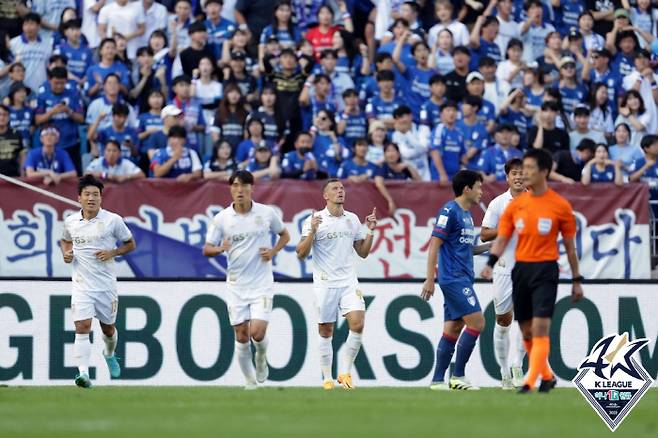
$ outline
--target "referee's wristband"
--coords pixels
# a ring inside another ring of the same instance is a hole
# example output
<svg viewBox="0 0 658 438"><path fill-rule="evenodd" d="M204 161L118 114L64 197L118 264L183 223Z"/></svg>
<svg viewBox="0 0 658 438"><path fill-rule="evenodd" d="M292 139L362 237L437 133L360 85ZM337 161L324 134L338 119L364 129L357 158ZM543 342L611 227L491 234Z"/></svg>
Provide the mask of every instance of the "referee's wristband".
<svg viewBox="0 0 658 438"><path fill-rule="evenodd" d="M487 262L487 266L493 268L499 259L499 256L498 256L494 254L490 254Z"/></svg>
<svg viewBox="0 0 658 438"><path fill-rule="evenodd" d="M581 275L578 276L573 278L572 279L572 283L581 283L586 279Z"/></svg>

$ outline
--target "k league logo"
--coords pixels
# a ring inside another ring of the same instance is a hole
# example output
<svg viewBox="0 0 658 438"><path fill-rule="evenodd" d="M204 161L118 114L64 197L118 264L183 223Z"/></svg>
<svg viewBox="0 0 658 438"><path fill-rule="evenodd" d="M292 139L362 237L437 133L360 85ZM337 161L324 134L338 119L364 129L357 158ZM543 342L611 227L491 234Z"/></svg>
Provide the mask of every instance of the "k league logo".
<svg viewBox="0 0 658 438"><path fill-rule="evenodd" d="M625 418L646 392L653 382L650 376L640 363L638 363L632 356L647 345L650 340L643 338L628 342L628 332L621 335L615 334L609 335L598 341L591 351L589 356L580 364L578 373L573 382L581 393L613 432Z"/></svg>

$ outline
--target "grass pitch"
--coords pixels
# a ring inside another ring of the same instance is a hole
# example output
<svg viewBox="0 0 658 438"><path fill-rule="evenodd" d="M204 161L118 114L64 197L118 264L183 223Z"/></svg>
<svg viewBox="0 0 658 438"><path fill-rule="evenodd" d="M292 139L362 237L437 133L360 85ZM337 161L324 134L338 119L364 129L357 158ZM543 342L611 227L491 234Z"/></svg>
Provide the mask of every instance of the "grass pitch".
<svg viewBox="0 0 658 438"><path fill-rule="evenodd" d="M0 387L0 437L74 437L83 435L96 437L237 437L288 438L357 437L401 437L405 438L430 437L539 437L578 438L607 436L611 434L603 422L575 389L557 389L549 394L520 395L495 389L488 389L477 392L433 392L423 388L361 388L348 392L338 388L330 393L318 388L267 388L246 392L240 388L212 387L95 387L89 391L72 387ZM652 389L644 397L616 431L615 436L638 438L658 436L658 390Z"/></svg>

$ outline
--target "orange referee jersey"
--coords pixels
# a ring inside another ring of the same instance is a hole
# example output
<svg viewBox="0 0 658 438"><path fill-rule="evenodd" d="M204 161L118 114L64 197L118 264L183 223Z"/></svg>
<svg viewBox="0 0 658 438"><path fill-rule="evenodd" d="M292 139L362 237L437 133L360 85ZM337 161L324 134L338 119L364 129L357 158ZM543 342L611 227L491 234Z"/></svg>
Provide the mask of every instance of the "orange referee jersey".
<svg viewBox="0 0 658 438"><path fill-rule="evenodd" d="M570 203L561 196L549 188L545 193L539 196L533 196L531 192L524 192L512 201L504 211L499 224L499 234L509 239L516 230L518 237L518 242L515 254L516 261L523 262L538 262L555 261L559 259L557 238L560 231L565 239L575 237L576 229L576 220Z"/></svg>

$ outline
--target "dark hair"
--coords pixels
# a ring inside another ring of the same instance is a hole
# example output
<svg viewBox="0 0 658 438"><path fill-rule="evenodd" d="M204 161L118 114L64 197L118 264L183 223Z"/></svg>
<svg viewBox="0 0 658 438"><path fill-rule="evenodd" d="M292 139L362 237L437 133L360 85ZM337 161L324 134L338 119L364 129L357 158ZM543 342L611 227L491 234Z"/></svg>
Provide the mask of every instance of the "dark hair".
<svg viewBox="0 0 658 438"><path fill-rule="evenodd" d="M377 64L383 62L387 60L392 59L392 57L390 53L382 52L381 53L377 53L375 57L375 64Z"/></svg>
<svg viewBox="0 0 658 438"><path fill-rule="evenodd" d="M188 35L190 35L197 32L206 32L208 31L204 22L200 21L196 21L192 23L188 26L187 32L188 30Z"/></svg>
<svg viewBox="0 0 658 438"><path fill-rule="evenodd" d="M289 35L294 36L293 12L294 10L289 0L280 0L276 2L273 10L271 26L275 36L278 28L278 21L276 17L276 13L278 9L282 6L288 6L291 10L291 14L286 24Z"/></svg>
<svg viewBox="0 0 658 438"><path fill-rule="evenodd" d="M477 111L482 108L483 103L483 99L478 96L470 95L468 95L464 97L463 104L468 104L468 105L477 107Z"/></svg>
<svg viewBox="0 0 658 438"><path fill-rule="evenodd" d="M583 138L579 143L576 148L576 150L588 150L593 153L594 153L597 146L594 140L593 140L589 138Z"/></svg>
<svg viewBox="0 0 658 438"><path fill-rule="evenodd" d="M325 191L329 184L337 182L341 183L340 182L342 181L338 178L330 178L326 180L322 187L322 193L324 194Z"/></svg>
<svg viewBox="0 0 658 438"><path fill-rule="evenodd" d="M107 37L109 38L106 38L102 39L98 47L99 47L99 51L108 43L113 43L116 47L116 40L113 38Z"/></svg>
<svg viewBox="0 0 658 438"><path fill-rule="evenodd" d="M490 15L486 17L485 17L484 21L481 27L481 29L495 23L495 24L499 24L498 20L495 16L491 15Z"/></svg>
<svg viewBox="0 0 658 438"><path fill-rule="evenodd" d="M55 67L47 71L48 75L48 79L67 79L68 77L68 73L65 67Z"/></svg>
<svg viewBox="0 0 658 438"><path fill-rule="evenodd" d="M169 130L167 137L169 138L173 137L182 138L187 138L187 132L185 128L186 127L178 126L172 126Z"/></svg>
<svg viewBox="0 0 658 438"><path fill-rule="evenodd" d="M367 138L359 137L361 138L357 138L354 142L354 146L361 145L365 146L367 147L369 143Z"/></svg>
<svg viewBox="0 0 658 438"><path fill-rule="evenodd" d="M87 187L91 186L99 188L101 195L104 187L103 183L94 176L90 174L86 174L78 179L78 194L81 195L83 190Z"/></svg>
<svg viewBox="0 0 658 438"><path fill-rule="evenodd" d="M652 134L648 134L643 137L640 143L640 145L643 150L647 149L653 145L654 143L658 142L658 136Z"/></svg>
<svg viewBox="0 0 658 438"><path fill-rule="evenodd" d="M318 115L322 113L326 114L328 121L329 119L330 125L330 130L336 133L337 126L335 118L335 113L330 110L326 109L322 109L317 112L317 116Z"/></svg>
<svg viewBox="0 0 658 438"><path fill-rule="evenodd" d="M405 105L401 105L395 109L393 113L394 120L405 115L412 114L412 109Z"/></svg>
<svg viewBox="0 0 658 438"><path fill-rule="evenodd" d="M206 6L211 3L213 3L217 4L221 6L223 6L223 0L207 0L205 4Z"/></svg>
<svg viewBox="0 0 658 438"><path fill-rule="evenodd" d="M632 96L635 97L640 100L640 105L638 109L638 114L642 115L643 114L645 113L646 109L644 101L640 93L634 89L629 89L623 96L621 100L621 105L622 107L627 106L627 104L628 98Z"/></svg>
<svg viewBox="0 0 658 438"><path fill-rule="evenodd" d="M461 46L456 46L452 51L452 56L454 57L457 53L461 53L466 55L470 57L471 55L470 51L466 46L460 45Z"/></svg>
<svg viewBox="0 0 658 438"><path fill-rule="evenodd" d="M120 79L118 75L114 73L108 73L103 80L103 86L110 78L114 78L118 81L117 82L121 83Z"/></svg>
<svg viewBox="0 0 658 438"><path fill-rule="evenodd" d="M607 97L606 100L602 105L598 105L596 99L596 95L599 89L603 87L607 89L607 85L602 82L595 82L591 87L590 98L589 105L592 110L598 107L602 111L604 115L608 114L610 109Z"/></svg>
<svg viewBox="0 0 658 438"><path fill-rule="evenodd" d="M337 57L337 51L333 49L324 49L320 54L320 59L323 59L329 56L333 57L335 60Z"/></svg>
<svg viewBox="0 0 658 438"><path fill-rule="evenodd" d="M33 12L28 12L27 14L23 16L22 24L29 21L34 22L40 25L42 21L42 18L40 14Z"/></svg>
<svg viewBox="0 0 658 438"><path fill-rule="evenodd" d="M416 49L421 46L422 46L430 50L430 49L427 43L423 40L419 41L418 41L412 45L411 52L412 55L415 55Z"/></svg>
<svg viewBox="0 0 658 438"><path fill-rule="evenodd" d="M6 42L7 33L3 30L0 30L0 59L6 64L11 64L13 59L13 55L11 51Z"/></svg>
<svg viewBox="0 0 658 438"><path fill-rule="evenodd" d="M231 185L237 180L243 184L252 185L254 184L254 178L251 172L244 170L238 170L232 174L229 179L227 184Z"/></svg>
<svg viewBox="0 0 658 438"><path fill-rule="evenodd" d="M350 88L343 91L342 96L343 99L352 96L358 96L358 92L353 88Z"/></svg>
<svg viewBox="0 0 658 438"><path fill-rule="evenodd" d="M249 114L246 108L246 100L240 88L236 83L229 82L224 89L224 96L221 100L216 112L216 120L218 120L220 124L227 120L231 115L232 112L229 105L228 94L233 91L236 91L241 95L236 105L235 111L235 115L240 123L243 125Z"/></svg>
<svg viewBox="0 0 658 438"><path fill-rule="evenodd" d="M130 112L129 108L127 104L120 102L118 102L112 105L112 115L117 115L128 116Z"/></svg>
<svg viewBox="0 0 658 438"><path fill-rule="evenodd" d="M313 138L313 137L310 132L306 131L301 131L296 134L294 142L295 143L298 141L301 136L307 136Z"/></svg>
<svg viewBox="0 0 658 438"><path fill-rule="evenodd" d="M551 110L557 112L559 112L559 107L557 102L553 101L543 101L541 105L541 110Z"/></svg>
<svg viewBox="0 0 658 438"><path fill-rule="evenodd" d="M429 85L431 86L436 83L440 83L438 82L445 84L445 80L443 76L437 73L432 75L429 80Z"/></svg>
<svg viewBox="0 0 658 438"><path fill-rule="evenodd" d="M542 7L542 4L540 0L529 0L525 3L524 7L524 11L525 9L526 11L530 9L530 7L535 6Z"/></svg>
<svg viewBox="0 0 658 438"><path fill-rule="evenodd" d="M318 83L322 80L324 80L330 84L331 84L331 79L328 75L321 73L316 74L313 81L313 84L317 84Z"/></svg>
<svg viewBox="0 0 658 438"><path fill-rule="evenodd" d="M3 110L9 114L11 111L9 107L3 104L0 104L0 109Z"/></svg>
<svg viewBox="0 0 658 438"><path fill-rule="evenodd" d="M472 189L477 181L483 182L483 176L478 172L464 169L459 171L453 178L452 183L453 191L456 197L461 196L465 188L468 187Z"/></svg>
<svg viewBox="0 0 658 438"><path fill-rule="evenodd" d="M396 143L392 142L388 142L386 143L385 143L383 148L384 152L390 147L394 148L396 150L398 154L398 158L397 163L402 162L402 159L399 147Z"/></svg>
<svg viewBox="0 0 658 438"><path fill-rule="evenodd" d="M408 28L410 27L409 21L404 18L398 18L396 19L395 19L390 27L390 29L396 28L395 27L399 24L401 24Z"/></svg>
<svg viewBox="0 0 658 438"><path fill-rule="evenodd" d="M180 83L184 83L191 84L191 79L188 75L182 74L173 78L172 83L172 87L174 87Z"/></svg>
<svg viewBox="0 0 658 438"><path fill-rule="evenodd" d="M488 56L484 56L480 58L478 62L478 66L479 68L483 67L492 66L496 66L496 61L492 58Z"/></svg>
<svg viewBox="0 0 658 438"><path fill-rule="evenodd" d="M523 167L523 162L520 158L516 157L509 160L505 163L504 170L506 175L510 175L509 174L513 168Z"/></svg>
<svg viewBox="0 0 658 438"><path fill-rule="evenodd" d="M168 47L168 39L167 35L164 31L160 29L155 29L151 34L148 39L149 46L150 48L150 43L152 38L155 37L160 37L164 39L164 47Z"/></svg>
<svg viewBox="0 0 658 438"><path fill-rule="evenodd" d="M120 144L115 138L111 138L107 140L104 145L104 149L107 149L107 146L111 144L115 145L120 152L121 149Z"/></svg>
<svg viewBox="0 0 658 438"><path fill-rule="evenodd" d="M458 105L453 101L449 101L451 100L447 101L440 106L440 112L443 112L443 110L450 107L456 109L456 110L458 109Z"/></svg>
<svg viewBox="0 0 658 438"><path fill-rule="evenodd" d="M536 149L532 148L526 152L523 158L524 160L529 158L534 159L537 163L538 167L540 171L547 170L547 179L552 169L553 161L551 156L549 152L544 149Z"/></svg>
<svg viewBox="0 0 658 438"><path fill-rule="evenodd" d="M61 23L59 28L59 32L63 34L66 30L71 29L80 29L82 24L81 19L77 18L73 19L71 19ZM74 8L65 8L62 13L62 16L68 9L76 11L75 10Z"/></svg>
<svg viewBox="0 0 658 438"><path fill-rule="evenodd" d="M343 48L345 51L349 61L349 68L352 69L354 61L356 57L359 53L355 41L353 34L349 32L344 29L339 29L337 31L340 35L343 42Z"/></svg>
<svg viewBox="0 0 658 438"><path fill-rule="evenodd" d="M506 49L506 59L510 59L507 53L510 49L515 47L519 48L523 51L523 42L519 39L515 38L511 38L508 43Z"/></svg>
<svg viewBox="0 0 658 438"><path fill-rule="evenodd" d="M144 47L141 47L137 50L136 55L138 57L143 55L147 55L153 57L154 55L153 49L147 46L142 46Z"/></svg>
<svg viewBox="0 0 658 438"><path fill-rule="evenodd" d="M395 77L394 73L390 70L382 70L378 72L377 71L376 80L377 82L384 81L390 81L394 82L395 81Z"/></svg>
<svg viewBox="0 0 658 438"><path fill-rule="evenodd" d="M68 61L68 60L67 56L63 54L55 54L51 56L50 56L48 60L48 64L51 64L60 61L64 64L66 65Z"/></svg>
<svg viewBox="0 0 658 438"><path fill-rule="evenodd" d="M254 123L260 125L261 129L261 135L263 135L265 130L264 124L262 120L260 118L256 117L248 117L245 122L245 128L244 130L248 138L251 138L251 134L249 131L249 126Z"/></svg>

